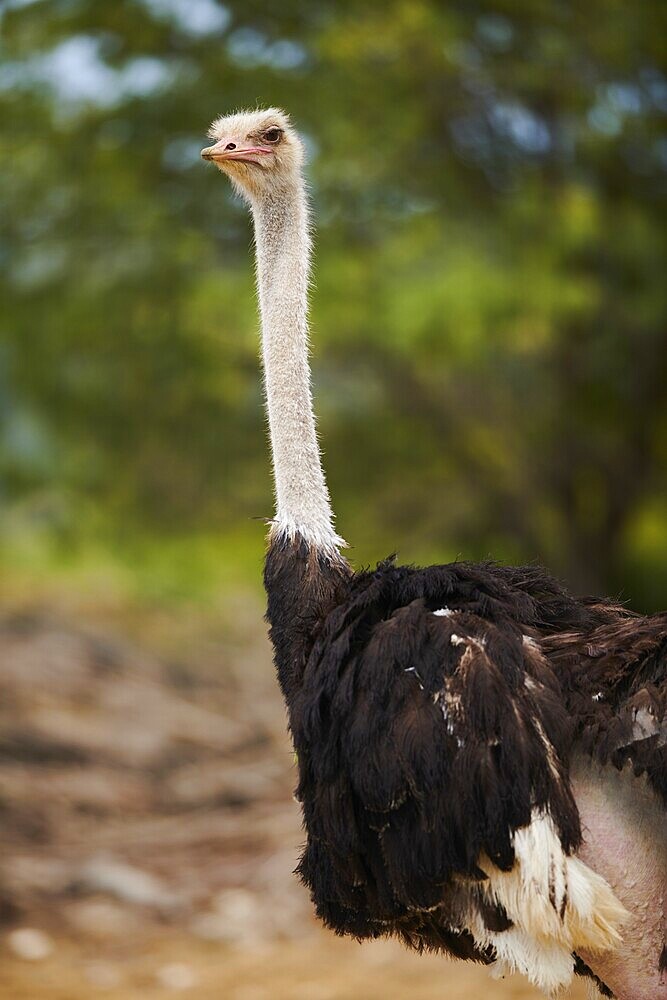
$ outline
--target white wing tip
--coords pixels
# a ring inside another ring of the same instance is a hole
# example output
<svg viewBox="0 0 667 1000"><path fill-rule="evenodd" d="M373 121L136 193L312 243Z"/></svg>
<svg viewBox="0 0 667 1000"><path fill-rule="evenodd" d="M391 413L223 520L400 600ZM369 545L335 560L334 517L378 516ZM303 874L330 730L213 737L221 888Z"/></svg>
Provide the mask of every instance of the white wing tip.
<svg viewBox="0 0 667 1000"><path fill-rule="evenodd" d="M581 861L564 853L555 825L549 814L534 810L531 823L515 832L514 843L516 859L512 871L502 872L484 856L479 863L488 876L483 889L488 903L502 906L514 925L506 931L490 932L472 904L468 928L481 947L492 947L496 953L495 974L520 972L539 988L550 995L571 983L574 971L573 953L581 949L597 952L615 949L622 942L620 928L629 915L605 880Z"/></svg>

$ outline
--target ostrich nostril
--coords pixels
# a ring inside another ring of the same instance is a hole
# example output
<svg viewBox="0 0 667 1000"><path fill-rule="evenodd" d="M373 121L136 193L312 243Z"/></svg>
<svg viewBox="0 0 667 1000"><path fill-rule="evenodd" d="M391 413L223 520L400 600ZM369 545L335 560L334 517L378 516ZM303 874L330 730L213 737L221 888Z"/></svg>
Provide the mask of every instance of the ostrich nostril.
<svg viewBox="0 0 667 1000"><path fill-rule="evenodd" d="M232 150L236 149L236 144L232 142L231 142L226 145L225 149L228 150Z"/></svg>

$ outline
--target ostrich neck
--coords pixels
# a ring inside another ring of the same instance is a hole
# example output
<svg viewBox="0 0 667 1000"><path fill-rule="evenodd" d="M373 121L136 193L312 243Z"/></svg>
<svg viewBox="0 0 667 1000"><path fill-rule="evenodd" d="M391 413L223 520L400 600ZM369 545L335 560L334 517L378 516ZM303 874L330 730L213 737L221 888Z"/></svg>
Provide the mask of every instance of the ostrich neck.
<svg viewBox="0 0 667 1000"><path fill-rule="evenodd" d="M276 495L276 515L270 535L283 534L293 539L298 535L317 547L334 553L342 541L335 533L330 502L319 451L311 395L308 340L308 295L311 243L309 233L308 206L303 181L253 203L257 259L258 290L262 329L262 353Z"/></svg>

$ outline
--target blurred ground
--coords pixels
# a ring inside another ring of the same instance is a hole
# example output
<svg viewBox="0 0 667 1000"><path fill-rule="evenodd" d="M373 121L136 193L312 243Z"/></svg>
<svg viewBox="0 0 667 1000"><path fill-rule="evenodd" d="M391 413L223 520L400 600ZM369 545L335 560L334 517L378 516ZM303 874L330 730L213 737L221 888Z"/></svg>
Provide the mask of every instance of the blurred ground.
<svg viewBox="0 0 667 1000"><path fill-rule="evenodd" d="M519 980L495 983L483 971L409 954L387 941L361 946L334 938L314 925L307 896L292 875L301 835L297 805L292 801L293 762L256 597L243 596L219 609L140 612L81 598L74 604L62 595L24 594L6 601L0 624L0 876L1 998L77 1000L99 995L115 1000L172 996L242 1000L434 1000L438 998L529 998L537 995Z"/></svg>

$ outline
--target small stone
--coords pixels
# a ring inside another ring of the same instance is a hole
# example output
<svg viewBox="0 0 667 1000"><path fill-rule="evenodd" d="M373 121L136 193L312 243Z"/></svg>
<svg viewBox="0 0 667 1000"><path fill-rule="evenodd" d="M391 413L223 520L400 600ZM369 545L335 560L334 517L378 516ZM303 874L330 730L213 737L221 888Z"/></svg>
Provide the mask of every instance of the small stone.
<svg viewBox="0 0 667 1000"><path fill-rule="evenodd" d="M135 905L150 907L166 911L173 909L178 903L176 895L153 874L110 856L100 855L90 859L82 865L78 873L79 884L88 891L105 893L121 901Z"/></svg>
<svg viewBox="0 0 667 1000"><path fill-rule="evenodd" d="M21 958L30 961L39 961L48 957L53 952L53 944L48 935L38 929L25 927L16 929L8 935L7 942L12 951Z"/></svg>
<svg viewBox="0 0 667 1000"><path fill-rule="evenodd" d="M186 990L194 987L197 983L198 978L194 970L188 965L184 963L170 963L161 967L156 974L156 978L159 984L166 989L177 991Z"/></svg>
<svg viewBox="0 0 667 1000"><path fill-rule="evenodd" d="M242 948L261 948L274 934L275 929L257 894L243 888L230 888L217 894L210 911L199 915L192 921L191 928L196 935L206 940L217 941L224 941Z"/></svg>

